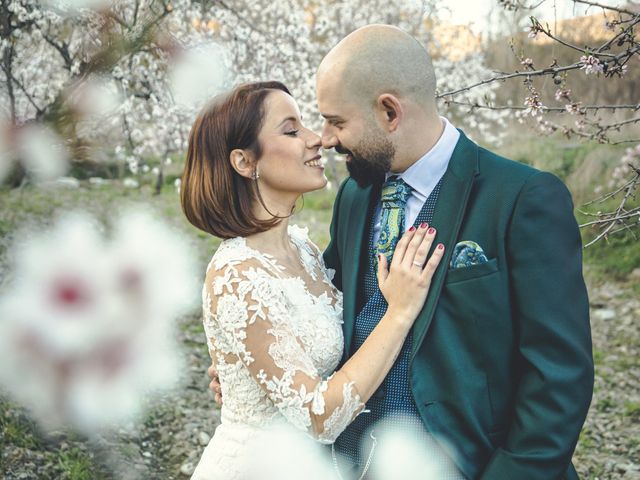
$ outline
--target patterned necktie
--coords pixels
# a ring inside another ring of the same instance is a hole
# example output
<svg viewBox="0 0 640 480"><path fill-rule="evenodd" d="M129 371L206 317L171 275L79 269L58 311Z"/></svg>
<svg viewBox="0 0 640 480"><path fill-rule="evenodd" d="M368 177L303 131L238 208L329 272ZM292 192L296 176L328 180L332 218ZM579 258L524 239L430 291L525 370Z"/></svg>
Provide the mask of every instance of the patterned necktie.
<svg viewBox="0 0 640 480"><path fill-rule="evenodd" d="M394 176L389 178L382 186L381 197L381 232L376 247L376 254L381 254L385 255L390 264L397 242L404 231L405 215L405 208L407 200L412 191L411 187L398 177ZM376 266L377 264L377 255L376 256Z"/></svg>

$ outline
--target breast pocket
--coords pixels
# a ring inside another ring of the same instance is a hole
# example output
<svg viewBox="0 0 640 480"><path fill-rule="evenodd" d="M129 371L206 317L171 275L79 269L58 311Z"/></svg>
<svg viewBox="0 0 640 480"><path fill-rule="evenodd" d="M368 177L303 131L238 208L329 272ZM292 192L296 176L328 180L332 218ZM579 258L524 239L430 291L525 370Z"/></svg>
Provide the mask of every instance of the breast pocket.
<svg viewBox="0 0 640 480"><path fill-rule="evenodd" d="M446 275L445 282L447 285L483 277L499 271L497 258L493 258L486 262L465 267L448 270Z"/></svg>

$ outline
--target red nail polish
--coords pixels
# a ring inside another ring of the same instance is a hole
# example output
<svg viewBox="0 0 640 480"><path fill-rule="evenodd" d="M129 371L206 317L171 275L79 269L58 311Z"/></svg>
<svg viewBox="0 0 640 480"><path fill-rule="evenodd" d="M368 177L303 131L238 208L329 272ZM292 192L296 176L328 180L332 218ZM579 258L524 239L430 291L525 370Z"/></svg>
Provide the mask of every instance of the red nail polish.
<svg viewBox="0 0 640 480"><path fill-rule="evenodd" d="M413 226L409 228L409 231L412 232L416 230L414 226Z"/></svg>
<svg viewBox="0 0 640 480"><path fill-rule="evenodd" d="M429 225L428 224L424 222L420 224L420 228L425 228Z"/></svg>
<svg viewBox="0 0 640 480"><path fill-rule="evenodd" d="M436 230L432 227L431 226L427 232L429 234L433 234L435 231Z"/></svg>
<svg viewBox="0 0 640 480"><path fill-rule="evenodd" d="M436 247L440 250L444 249L444 245L442 244L440 244Z"/></svg>

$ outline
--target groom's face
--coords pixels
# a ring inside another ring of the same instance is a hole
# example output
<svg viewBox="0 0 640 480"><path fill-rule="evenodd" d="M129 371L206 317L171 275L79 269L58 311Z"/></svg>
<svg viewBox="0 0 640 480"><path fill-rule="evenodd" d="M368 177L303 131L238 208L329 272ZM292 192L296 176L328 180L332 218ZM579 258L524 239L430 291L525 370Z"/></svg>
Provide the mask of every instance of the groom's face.
<svg viewBox="0 0 640 480"><path fill-rule="evenodd" d="M325 119L322 132L322 140L323 148L327 149L334 148L337 152L346 156L346 164L352 178L361 186L384 182L384 174L389 171L395 152L393 145L376 122L372 112L368 112L364 107L347 99L342 98L340 88L331 89L319 80L317 94L318 105L322 115Z"/></svg>

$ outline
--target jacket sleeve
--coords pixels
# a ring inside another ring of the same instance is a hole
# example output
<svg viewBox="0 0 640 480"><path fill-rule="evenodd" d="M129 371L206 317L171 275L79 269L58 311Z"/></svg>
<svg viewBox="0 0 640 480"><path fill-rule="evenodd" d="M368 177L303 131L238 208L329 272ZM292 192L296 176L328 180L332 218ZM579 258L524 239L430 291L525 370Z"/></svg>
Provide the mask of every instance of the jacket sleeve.
<svg viewBox="0 0 640 480"><path fill-rule="evenodd" d="M335 270L335 275L333 279L334 285L340 290L342 290L342 261L338 245L338 237L339 215L341 207L342 194L346 184L350 180L347 178L341 185L338 190L334 203L333 212L330 227L330 241L323 254L324 261L327 268Z"/></svg>
<svg viewBox="0 0 640 480"><path fill-rule="evenodd" d="M484 480L525 479L553 480L561 478L568 468L591 401L594 377L587 293L582 274L582 245L570 194L562 182L551 174L540 172L529 177L517 199L506 239L517 337L517 358L521 364L512 420L503 446L497 449L480 478Z"/></svg>

